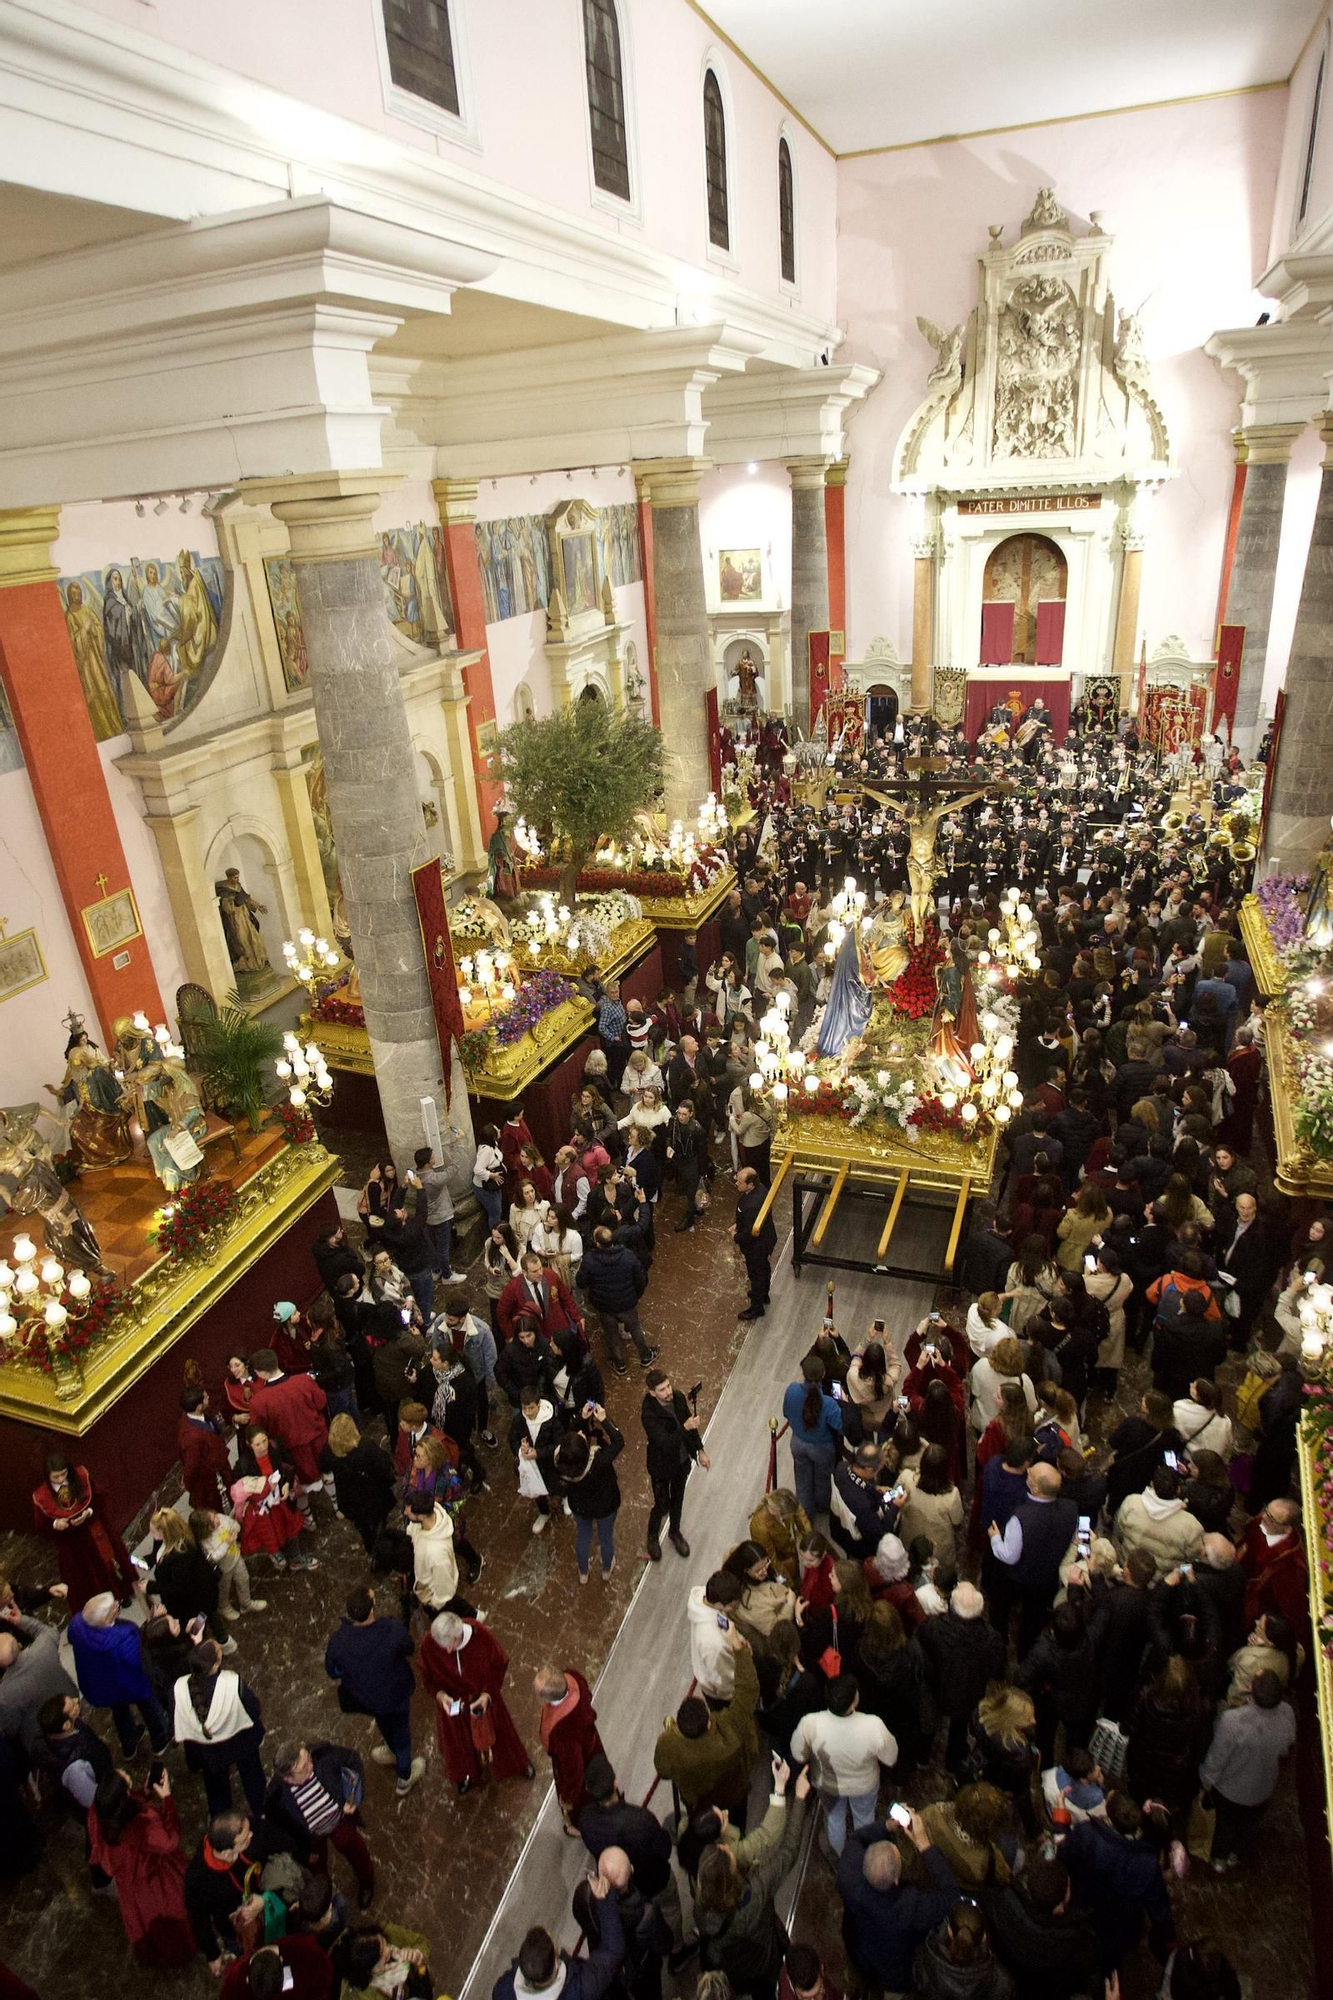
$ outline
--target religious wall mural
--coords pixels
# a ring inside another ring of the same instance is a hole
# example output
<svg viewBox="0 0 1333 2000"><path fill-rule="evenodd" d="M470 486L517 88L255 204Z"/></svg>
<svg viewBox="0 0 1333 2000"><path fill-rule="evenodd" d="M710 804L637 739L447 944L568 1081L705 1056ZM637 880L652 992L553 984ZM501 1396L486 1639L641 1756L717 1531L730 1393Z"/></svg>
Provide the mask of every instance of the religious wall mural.
<svg viewBox="0 0 1333 2000"><path fill-rule="evenodd" d="M148 690L162 720L176 719L193 705L208 682L217 652L225 591L222 559L182 549L175 558L135 559L58 580L61 599L85 701L99 743L122 733L128 724L127 682L132 675Z"/></svg>
<svg viewBox="0 0 1333 2000"><path fill-rule="evenodd" d="M293 565L288 555L264 558L265 578L278 644L285 686L288 692L298 692L308 684L309 663Z"/></svg>
<svg viewBox="0 0 1333 2000"><path fill-rule="evenodd" d="M0 685L0 776L21 768L24 762L20 743L4 689Z"/></svg>
<svg viewBox="0 0 1333 2000"><path fill-rule="evenodd" d="M455 627L445 559L443 529L436 523L418 523L380 533L381 572L389 619L409 640L429 646L452 641Z"/></svg>
<svg viewBox="0 0 1333 2000"><path fill-rule="evenodd" d="M552 585L546 517L530 515L475 523L475 533L487 623L501 622L548 607ZM642 559L637 509L632 501L595 510L602 571L619 587L642 580ZM574 574L554 581L566 596L566 611L594 609L595 601L587 592L595 573L590 538L586 549L570 558Z"/></svg>

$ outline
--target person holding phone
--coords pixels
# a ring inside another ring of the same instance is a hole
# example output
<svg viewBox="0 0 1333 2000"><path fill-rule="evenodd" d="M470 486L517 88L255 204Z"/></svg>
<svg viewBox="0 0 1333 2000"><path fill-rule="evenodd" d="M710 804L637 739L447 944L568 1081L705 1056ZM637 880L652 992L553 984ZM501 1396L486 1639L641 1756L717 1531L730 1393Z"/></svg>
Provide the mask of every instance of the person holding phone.
<svg viewBox="0 0 1333 2000"><path fill-rule="evenodd" d="M768 1188L754 1165L741 1166L736 1178L738 1199L731 1237L745 1264L750 1303L737 1317L750 1322L764 1316L770 1299L771 1259L777 1243L776 1229L770 1211L759 1224L759 1218L768 1194Z"/></svg>
<svg viewBox="0 0 1333 2000"><path fill-rule="evenodd" d="M789 1426L796 1496L812 1523L818 1513L827 1514L831 1500L831 1480L843 1433L842 1413L837 1401L825 1391L825 1365L816 1355L808 1355L802 1364L802 1380L790 1384L783 1395L783 1415Z"/></svg>

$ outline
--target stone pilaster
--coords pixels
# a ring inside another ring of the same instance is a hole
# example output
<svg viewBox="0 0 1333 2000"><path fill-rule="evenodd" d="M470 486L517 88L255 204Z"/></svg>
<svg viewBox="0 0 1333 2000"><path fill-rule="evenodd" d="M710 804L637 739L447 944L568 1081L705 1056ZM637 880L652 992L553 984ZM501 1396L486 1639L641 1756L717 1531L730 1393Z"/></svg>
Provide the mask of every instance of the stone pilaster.
<svg viewBox="0 0 1333 2000"><path fill-rule="evenodd" d="M825 496L826 461L817 455L786 460L792 486L792 558L791 681L794 720L806 731L811 726L809 638L811 631L823 631L829 628L829 583Z"/></svg>
<svg viewBox="0 0 1333 2000"><path fill-rule="evenodd" d="M397 648L385 612L373 517L391 473L337 473L246 483L247 497L266 503L287 527L310 664L309 674L343 890L388 1142L401 1173L424 1138L420 1099L434 1097L452 1183L462 1192L470 1185L473 1148L465 1087L455 1051L452 1108L446 1115L444 1080L410 870L427 859Z"/></svg>
<svg viewBox="0 0 1333 2000"><path fill-rule="evenodd" d="M1274 776L1264 858L1275 858L1283 872L1304 872L1327 840L1333 808L1333 415L1331 411L1321 420L1320 433L1327 450L1285 681L1286 702Z"/></svg>
<svg viewBox="0 0 1333 2000"><path fill-rule="evenodd" d="M664 739L664 774L667 817L691 823L710 787L705 696L713 679L698 515L699 479L708 462L696 458L644 461L634 466L640 497L651 509L653 559L652 568L659 723Z"/></svg>
<svg viewBox="0 0 1333 2000"><path fill-rule="evenodd" d="M1235 552L1223 622L1245 626L1245 638L1238 685L1234 735L1243 748L1252 748L1258 718L1278 554L1287 474L1292 447L1305 425L1286 422L1249 426L1237 434L1238 448L1244 452L1246 469Z"/></svg>

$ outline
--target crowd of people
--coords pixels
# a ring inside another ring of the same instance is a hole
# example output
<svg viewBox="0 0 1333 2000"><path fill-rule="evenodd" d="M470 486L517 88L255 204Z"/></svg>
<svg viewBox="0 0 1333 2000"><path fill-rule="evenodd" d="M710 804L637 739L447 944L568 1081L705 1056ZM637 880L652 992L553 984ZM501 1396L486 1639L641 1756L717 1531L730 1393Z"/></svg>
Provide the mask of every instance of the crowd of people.
<svg viewBox="0 0 1333 2000"><path fill-rule="evenodd" d="M1252 1870L1313 1642L1296 1469L1301 1293L1323 1273L1324 1216L1287 1208L1256 1161L1263 1119L1257 997L1236 921L1243 871L1194 805L1164 829L1171 787L1131 736L1054 739L1040 719L1020 751L922 732L834 759L825 801L794 806L776 769L735 849L739 879L709 965L686 938L676 988L649 1007L593 980L597 1032L561 1147L545 1161L519 1106L479 1133L472 1185L487 1228L472 1282L454 1268L453 1199L434 1156L376 1164L359 1197L360 1240L331 1227L313 1245L320 1297L276 1304L268 1345L231 1356L219 1382L186 1381L178 1426L184 1492L131 1556L77 1459L53 1456L33 1505L62 1581L0 1592L0 1840L12 1871L39 1857L32 1784L81 1832L91 1889L116 1892L129 1946L145 1967L205 1961L228 1997L431 1992L428 1940L372 1918L375 1809L341 1715L370 1717L399 1800L427 1777L413 1698L429 1697L439 1763L456 1798L550 1767L564 1829L591 1857L572 1908L587 1948L572 1956L545 1927L530 1928L496 1997L659 2000L667 1975L710 2000L840 2000L829 1942L792 1944L777 1911L815 1801L821 1826L810 1863L836 1889L847 1984L884 1995L1098 1997L1148 1946L1170 2000L1230 2000L1241 1988L1225 1952L1181 1921L1175 1884L1189 1869ZM738 1543L704 1582L680 1572L693 1682L655 1740L656 1805L625 1799L599 1725L573 1631L511 1709L507 1651L473 1594L485 1566L472 1505L505 1466L539 1536L568 1515L578 1584L614 1575L627 1437L608 1410L607 1379L643 1369L638 1425L651 1497L645 1557L691 1556L680 1522L688 1477L710 1467L694 1399L668 1372L644 1323L660 1207L688 1232L730 1168L751 1322L768 1312L775 1230L760 1227L777 1110L752 1079L756 1017L785 989L802 1030L819 1021L833 893L853 874L878 902L905 881L906 822L881 798L914 748L1008 787L943 824L940 926L967 947L985 935L1011 882L1027 894L1043 937L1042 969L1024 982L1014 1063L1026 1096L961 1250L960 1284L912 1327L897 1324L892 1284L863 1340L820 1326L783 1400L791 1478L757 1499ZM327 1638L328 1735L273 1744L243 1661L275 1622L276 1595L313 1570L334 1517L358 1535L365 1567ZM191 1857L181 1848L180 1788L196 1787L208 1826ZM70 1613L64 1650L41 1608ZM1213 805L1240 795L1221 770Z"/></svg>

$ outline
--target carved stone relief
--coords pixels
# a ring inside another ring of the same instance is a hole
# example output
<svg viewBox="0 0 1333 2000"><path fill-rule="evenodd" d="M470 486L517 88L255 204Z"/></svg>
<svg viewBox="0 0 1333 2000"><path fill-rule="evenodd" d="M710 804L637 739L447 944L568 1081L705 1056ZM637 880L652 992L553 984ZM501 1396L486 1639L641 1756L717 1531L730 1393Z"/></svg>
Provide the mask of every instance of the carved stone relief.
<svg viewBox="0 0 1333 2000"><path fill-rule="evenodd" d="M1080 315L1068 286L1047 275L1026 280L1015 289L1001 314L998 331L993 453L996 457L1042 459L1072 456L1075 450L1077 377L1080 349Z"/></svg>

